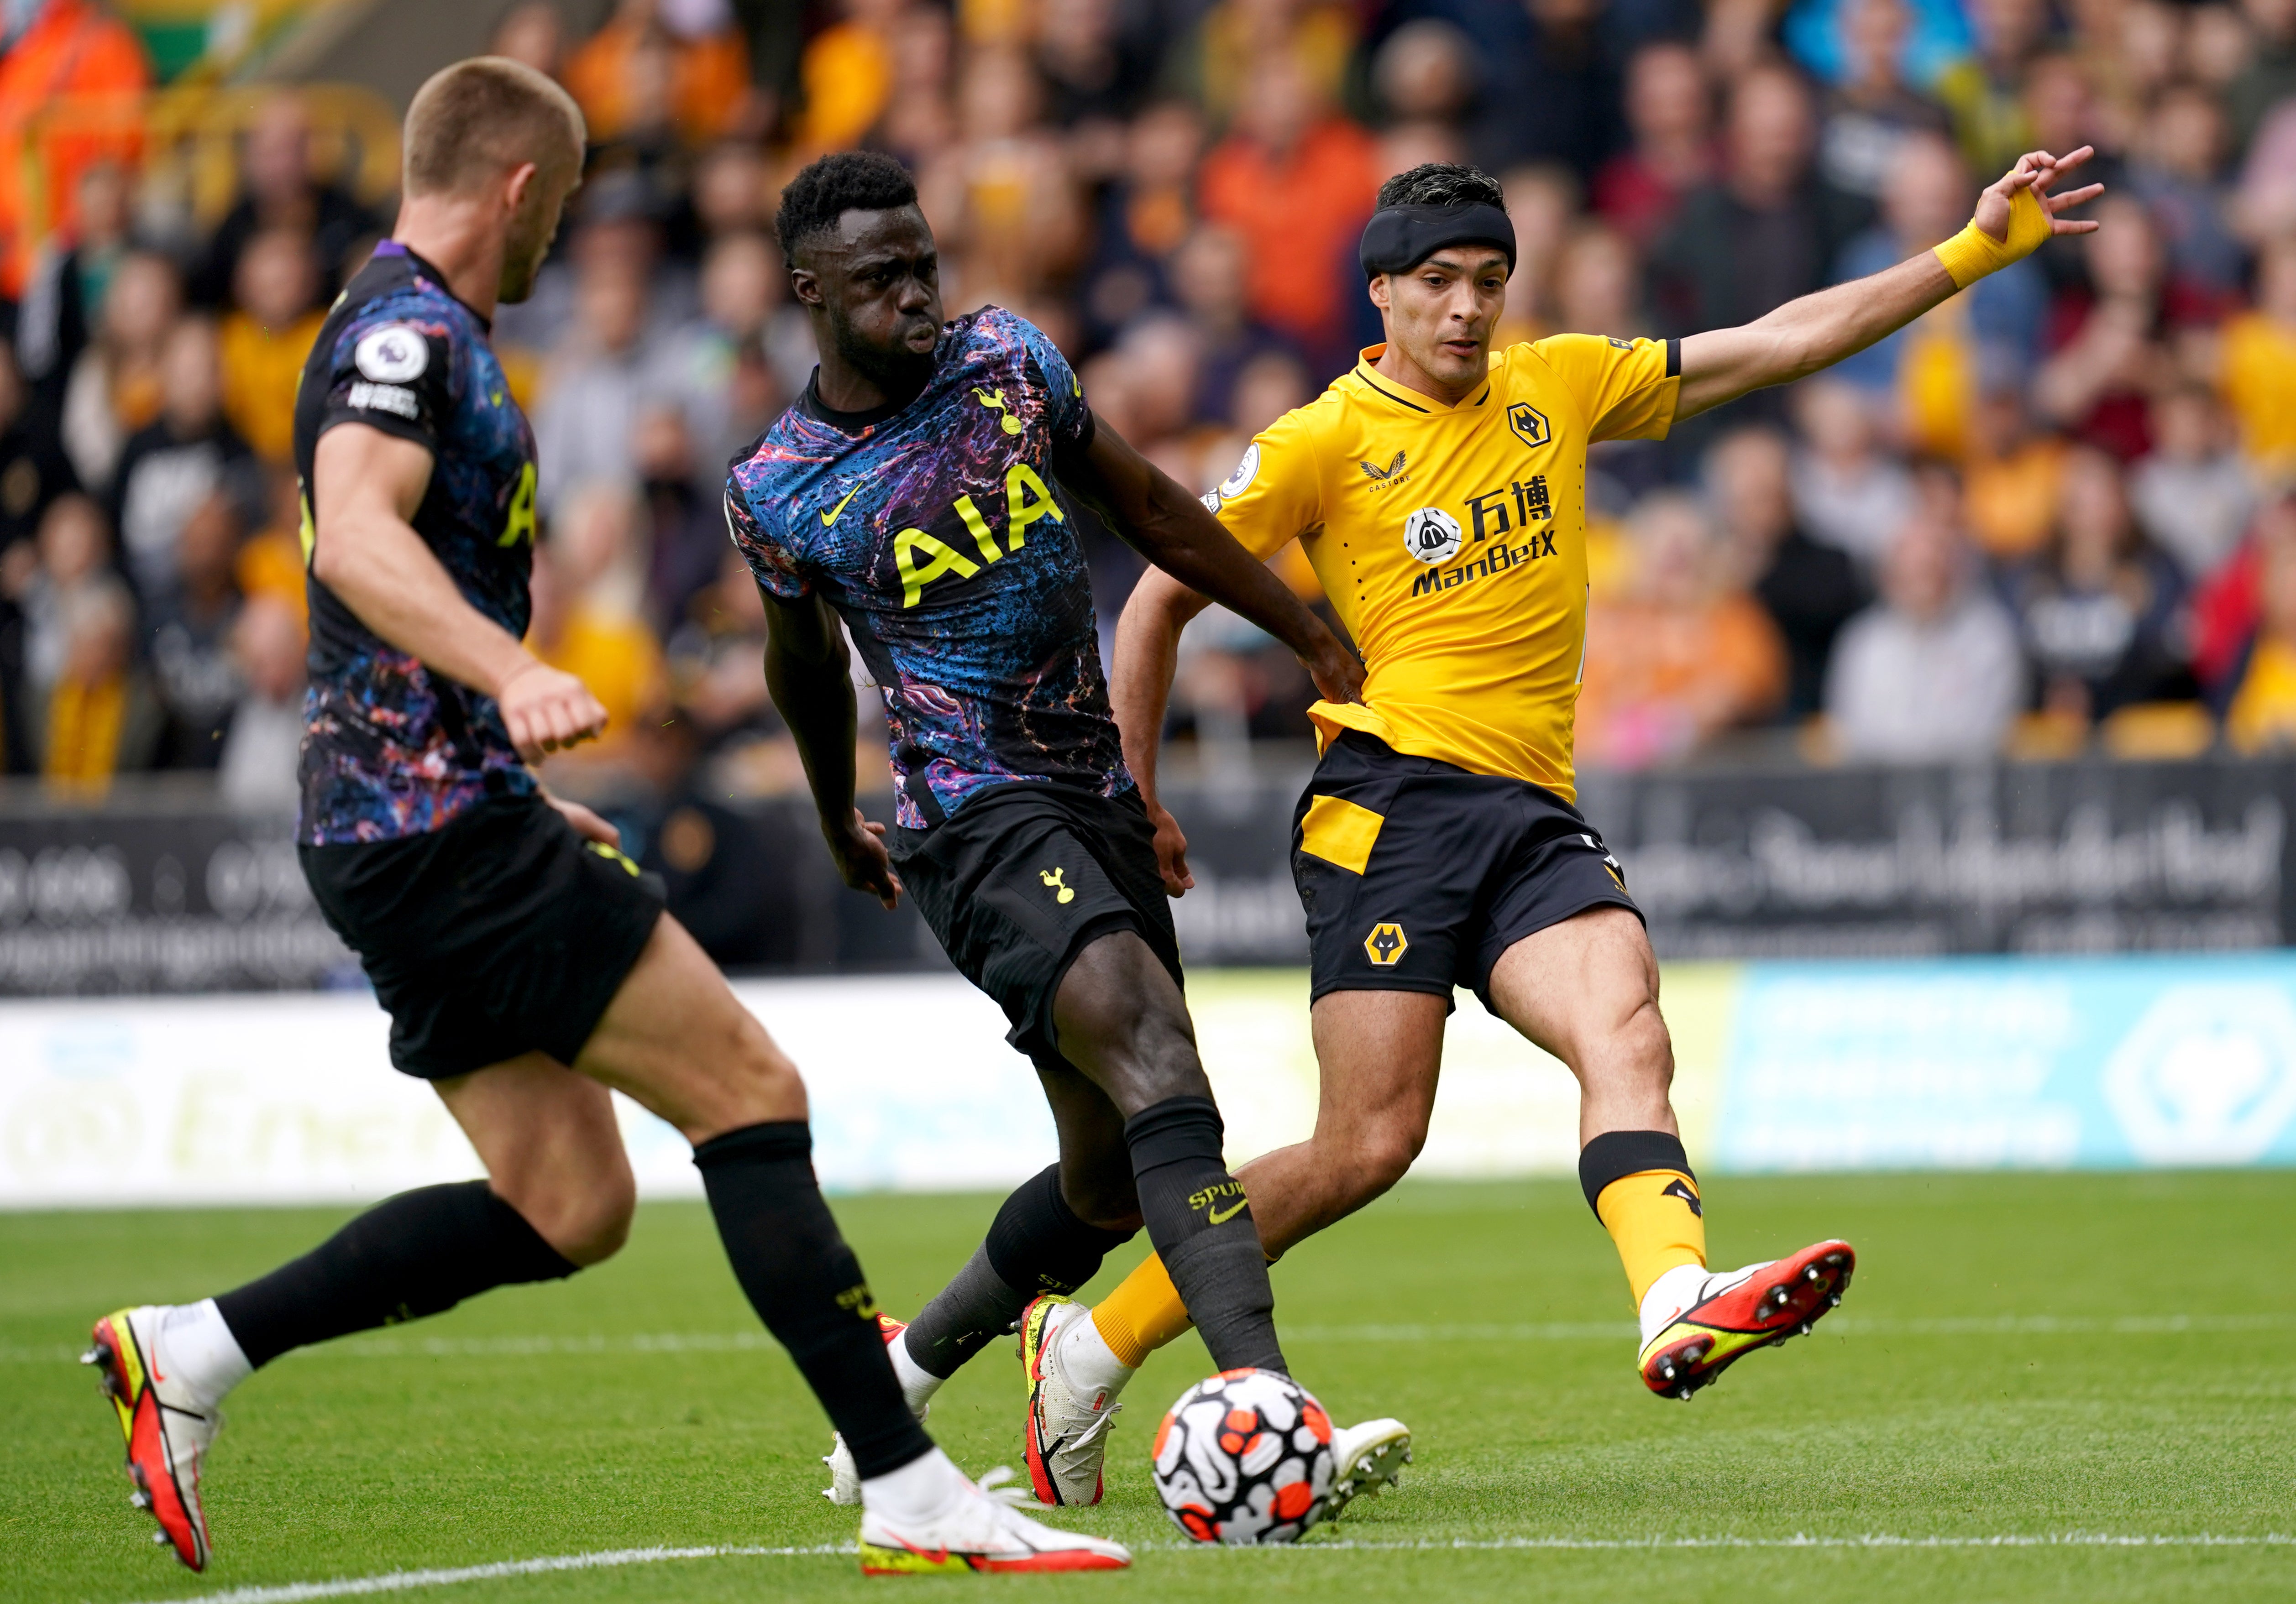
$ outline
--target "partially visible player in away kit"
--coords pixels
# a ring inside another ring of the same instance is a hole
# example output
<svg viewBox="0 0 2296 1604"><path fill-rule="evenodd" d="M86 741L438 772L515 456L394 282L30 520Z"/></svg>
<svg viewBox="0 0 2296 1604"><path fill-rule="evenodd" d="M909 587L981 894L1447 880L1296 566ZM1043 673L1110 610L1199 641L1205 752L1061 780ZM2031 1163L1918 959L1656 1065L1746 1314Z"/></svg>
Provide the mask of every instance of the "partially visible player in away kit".
<svg viewBox="0 0 2296 1604"><path fill-rule="evenodd" d="M488 342L496 302L524 298L582 165L584 125L565 92L526 66L483 57L446 69L420 90L406 116L405 199L397 226L331 311L305 367L294 419L313 631L299 850L321 910L362 960L388 1012L394 1065L433 1084L492 1179L426 1188L381 1203L307 1256L235 1290L189 1305L125 1308L97 1322L92 1353L125 1433L136 1496L187 1566L202 1569L210 1552L200 1483L224 1395L288 1349L445 1310L494 1286L563 1278L621 1247L635 1195L607 1088L623 1090L687 1136L735 1276L855 1452L862 1479L864 1571L1116 1568L1129 1562L1120 1546L1037 1526L968 1480L922 1434L887 1362L866 1281L816 1188L802 1081L593 814L544 795L526 763L598 733L606 715L582 684L524 651L536 474L533 439Z"/></svg>
<svg viewBox="0 0 2296 1604"><path fill-rule="evenodd" d="M729 471L727 516L768 607L767 679L802 752L828 846L846 880L893 905L906 888L959 969L1005 1010L1013 1044L1033 1060L1060 1131L1060 1160L1012 1194L970 1264L905 1328L888 1319L886 1338L910 1403L919 1411L958 1365L1029 1313L1026 1343L1077 1308L1065 1298L1144 1223L1218 1368L1283 1371L1263 1249L1242 1189L1224 1167L1221 1120L1197 1056L1149 818L1125 766L1099 664L1094 614L1070 495L1088 499L1150 559L1255 620L1292 647L1335 704L1350 701L1362 682L1355 657L1190 495L1095 420L1069 365L1042 331L993 306L943 323L933 238L906 171L883 156L844 153L816 161L785 190L776 224L797 297L811 314L821 364L805 394ZM897 786L893 829L865 821L855 806L855 707L841 619L884 697ZM1102 1412L1049 1434L1038 1428L1046 1383L1032 1371L1027 1462L1044 1502L1098 1499ZM832 1448L833 1499L855 1495L849 1443Z"/></svg>
<svg viewBox="0 0 2296 1604"><path fill-rule="evenodd" d="M1580 1178L1589 1204L1617 1245L1640 1315L1639 1374L1653 1394L1685 1399L1742 1354L1802 1331L1838 1302L1855 1265L1849 1245L1830 1240L1775 1262L1710 1274L1700 1193L1669 1100L1672 1062L1652 952L1619 864L1573 805L1572 722L1585 648L1584 481L1591 442L1664 437L1671 424L1756 389L1808 375L1875 341L2051 237L2095 229L2054 215L2099 192L2047 193L2087 151L2031 154L1980 197L1974 221L1953 241L1881 274L1792 302L1747 326L1660 342L1567 334L1490 351L1516 251L1498 184L1470 168L1426 166L1388 181L1362 240L1361 261L1390 338L1320 397L1266 430L1208 501L1246 549L1266 557L1298 537L1370 666L1363 703L1314 706L1323 758L1294 817L1293 866L1312 944L1312 1025L1323 1084L1315 1135L1242 1169L1265 1242L1276 1253L1380 1196L1405 1173L1424 1142L1455 985L1569 1066L1582 1084ZM1154 759L1182 626L1206 604L1168 575L1148 573L1119 622L1113 691L1131 771L1148 797L1168 892L1190 886L1181 830L1153 800ZM1099 1386L1116 1389L1148 1352L1184 1330L1186 1313L1152 1258L1101 1304L1074 1345Z"/></svg>

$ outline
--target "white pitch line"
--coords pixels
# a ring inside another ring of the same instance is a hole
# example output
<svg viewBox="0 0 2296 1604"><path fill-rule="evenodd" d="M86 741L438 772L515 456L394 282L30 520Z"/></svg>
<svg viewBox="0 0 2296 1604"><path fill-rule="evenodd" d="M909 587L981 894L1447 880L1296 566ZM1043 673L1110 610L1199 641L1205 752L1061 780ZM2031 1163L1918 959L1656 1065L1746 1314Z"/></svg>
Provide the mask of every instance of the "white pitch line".
<svg viewBox="0 0 2296 1604"><path fill-rule="evenodd" d="M2067 1533L1911 1536L1878 1534L1849 1536L1795 1535L1775 1538L1734 1536L1620 1539L1529 1537L1389 1542L1343 1540L1308 1543L1264 1552L1381 1551L1414 1552L1536 1551L1654 1551L1689 1550L1830 1549L1870 1551L2076 1548L2296 1547L2296 1535L2152 1534ZM722 1545L625 1549L454 1567L393 1571L369 1576L234 1589L154 1604L301 1604L305 1600L399 1592L532 1575L705 1559L850 1556L856 1551L849 1544L792 1547ZM1157 1551L1201 1552L1201 1544L1168 1543L1135 1546Z"/></svg>
<svg viewBox="0 0 2296 1604"><path fill-rule="evenodd" d="M1306 1542L1296 1546L1306 1552L1321 1550L1421 1551L1540 1550L1621 1551L1685 1550L1841 1549L1849 1550L1943 1550L2079 1547L2126 1548L2182 1547L2296 1547L2296 1534L2133 1534L2072 1533L2067 1534L1903 1536L1881 1534L1833 1537L1801 1534L1780 1538L1751 1538L1734 1536L1636 1539L1591 1539L1556 1537L1363 1542L1349 1539Z"/></svg>
<svg viewBox="0 0 2296 1604"><path fill-rule="evenodd" d="M527 1357L777 1351L779 1346L767 1332L750 1331L553 1337L430 1338L354 1337L323 1350L330 1358ZM2256 1313L2106 1317L2029 1315L1951 1317L1901 1320L1841 1314L1825 1321L1822 1331L1837 1336L1900 1337L2218 1334L2279 1328L2296 1321L2296 1314ZM1342 1343L1513 1342L1615 1340L1637 1335L1632 1322L1528 1323L1415 1323L1286 1326L1283 1333L1289 1339ZM79 1350L62 1346L0 1345L0 1363L55 1363L75 1359Z"/></svg>
<svg viewBox="0 0 2296 1604"><path fill-rule="evenodd" d="M831 1556L855 1552L850 1544L803 1547L771 1547L722 1545L627 1549L498 1562L461 1567L398 1570L369 1576L264 1586L250 1586L165 1601L168 1604L295 1604L301 1600L396 1592L545 1573L603 1568L709 1558Z"/></svg>

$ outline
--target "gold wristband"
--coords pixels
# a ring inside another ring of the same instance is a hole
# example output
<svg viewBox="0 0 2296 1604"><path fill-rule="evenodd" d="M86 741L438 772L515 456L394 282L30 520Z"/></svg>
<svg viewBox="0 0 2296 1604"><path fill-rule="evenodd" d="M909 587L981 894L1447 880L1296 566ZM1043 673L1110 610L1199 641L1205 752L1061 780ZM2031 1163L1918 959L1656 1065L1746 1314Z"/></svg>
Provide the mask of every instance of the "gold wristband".
<svg viewBox="0 0 2296 1604"><path fill-rule="evenodd" d="M1959 233L1934 248L1934 253L1958 291L1965 289L1979 279L2027 257L2053 233L2049 215L2030 188L2019 190L2012 199L2007 239L1997 240L1972 221Z"/></svg>

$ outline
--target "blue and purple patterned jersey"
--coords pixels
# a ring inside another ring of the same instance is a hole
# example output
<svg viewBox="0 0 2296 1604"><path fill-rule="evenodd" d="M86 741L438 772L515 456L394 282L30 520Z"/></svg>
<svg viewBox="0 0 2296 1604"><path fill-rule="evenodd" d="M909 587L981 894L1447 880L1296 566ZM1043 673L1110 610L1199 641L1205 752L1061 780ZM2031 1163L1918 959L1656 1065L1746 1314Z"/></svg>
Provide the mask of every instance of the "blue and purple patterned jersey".
<svg viewBox="0 0 2296 1604"><path fill-rule="evenodd" d="M423 446L434 458L430 482L412 524L474 608L519 637L529 624L536 465L534 437L489 345L488 321L449 292L443 274L395 241L383 242L332 307L305 366L296 402L294 446L302 494L304 552L311 625L299 841L316 845L390 839L438 831L481 799L532 793L536 782L514 751L495 700L439 675L377 637L309 569L315 536L311 483L318 437L337 423L358 422Z"/></svg>
<svg viewBox="0 0 2296 1604"><path fill-rule="evenodd" d="M899 824L919 830L939 822L985 788L1018 780L1054 781L1111 797L1130 788L1097 651L1096 625L1073 511L1054 478L1054 452L1087 446L1095 423L1074 374L1048 337L1021 317L993 306L948 322L940 336L932 381L906 405L868 415L828 413L813 386L729 471L726 503L730 530L762 587L785 601L820 593L840 615L885 698Z"/></svg>

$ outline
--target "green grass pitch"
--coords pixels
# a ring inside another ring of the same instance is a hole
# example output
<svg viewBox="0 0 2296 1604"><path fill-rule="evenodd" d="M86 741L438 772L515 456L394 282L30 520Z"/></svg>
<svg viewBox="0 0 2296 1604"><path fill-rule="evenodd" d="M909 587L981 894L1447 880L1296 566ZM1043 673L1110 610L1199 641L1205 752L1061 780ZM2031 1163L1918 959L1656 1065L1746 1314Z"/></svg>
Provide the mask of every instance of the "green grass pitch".
<svg viewBox="0 0 2296 1604"><path fill-rule="evenodd" d="M1413 1184L1297 1251L1276 1272L1280 1313L1292 1364L1341 1419L1394 1412L1415 1426L1418 1460L1401 1486L1294 1550L1213 1551L1183 1546L1157 1506L1144 1455L1158 1413L1208 1363L1193 1337L1162 1354L1129 1392L1102 1510L1056 1516L1136 1544L1138 1565L1126 1576L864 1583L849 1554L733 1555L461 1582L406 1594L441 1602L811 1599L898 1587L1188 1600L1357 1597L1653 1600L2228 1600L2296 1598L2296 1387L2285 1342L2296 1322L2295 1173L1871 1177L1713 1180L1708 1217L1718 1263L1736 1264L1839 1232L1862 1252L1849 1300L1813 1338L1752 1356L1688 1405L1651 1398L1633 1376L1626 1291L1611 1248L1570 1183ZM284 1359L240 1391L207 1481L217 1559L206 1578L180 1570L127 1504L116 1429L75 1354L92 1317L126 1301L191 1299L261 1271L318 1238L341 1210L0 1215L0 1598L26 1604L129 1604L258 1586L655 1546L847 1544L857 1522L820 1497L827 1428L782 1354L760 1344L699 1205L649 1205L621 1257L567 1284L498 1291L439 1319ZM975 1245L994 1199L848 1198L836 1205L888 1308L910 1312ZM943 1392L930 1425L969 1469L1017 1463L1018 1367L996 1346ZM2073 1535L2185 1543L1983 1544Z"/></svg>

